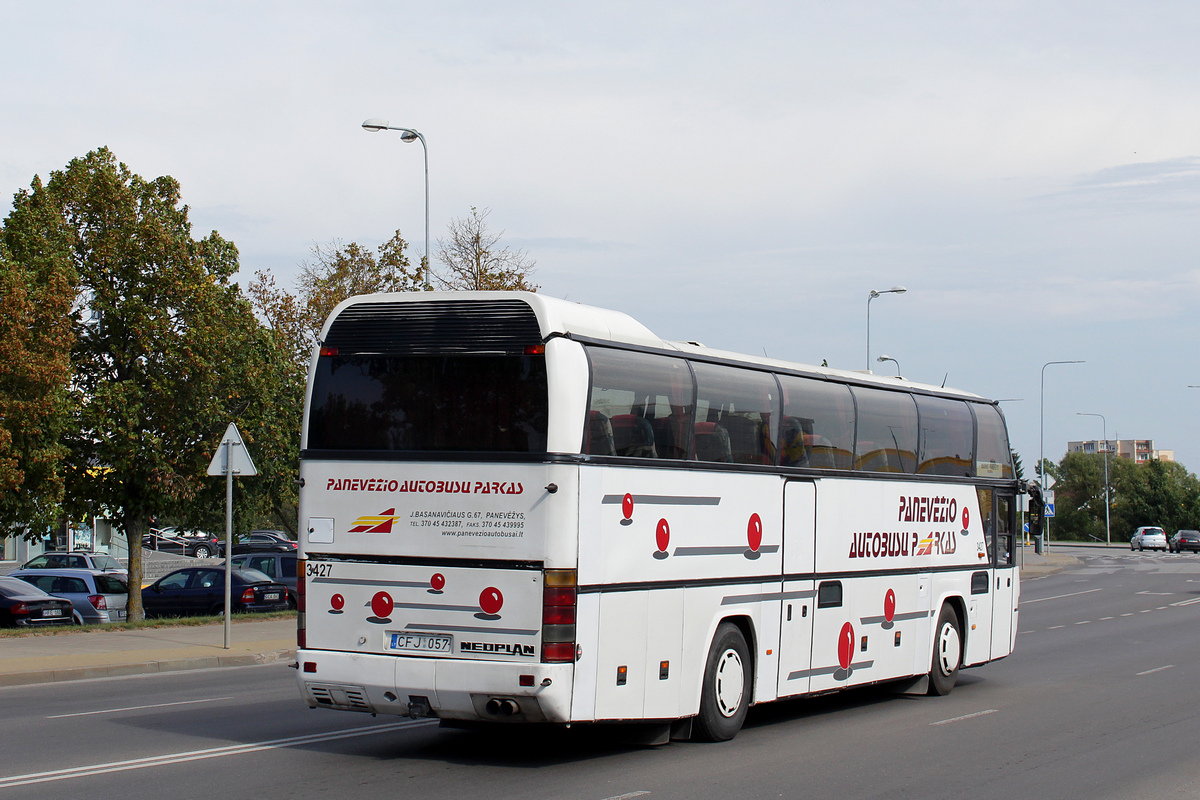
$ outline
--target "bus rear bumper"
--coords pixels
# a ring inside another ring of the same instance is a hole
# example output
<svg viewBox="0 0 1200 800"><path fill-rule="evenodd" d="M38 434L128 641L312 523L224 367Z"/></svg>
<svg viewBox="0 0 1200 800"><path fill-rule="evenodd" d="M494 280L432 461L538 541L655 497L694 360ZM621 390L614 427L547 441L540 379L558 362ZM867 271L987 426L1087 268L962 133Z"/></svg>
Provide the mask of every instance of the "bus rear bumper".
<svg viewBox="0 0 1200 800"><path fill-rule="evenodd" d="M418 717L425 716L459 720L499 722L569 722L574 664L523 663L396 656L302 649L297 651L299 689L310 707Z"/></svg>

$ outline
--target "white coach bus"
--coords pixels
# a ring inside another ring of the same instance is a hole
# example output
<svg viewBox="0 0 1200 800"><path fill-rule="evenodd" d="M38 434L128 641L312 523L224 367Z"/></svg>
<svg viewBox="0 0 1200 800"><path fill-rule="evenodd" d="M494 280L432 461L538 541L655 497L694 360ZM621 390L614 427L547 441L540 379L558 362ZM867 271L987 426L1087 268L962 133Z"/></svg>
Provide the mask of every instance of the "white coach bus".
<svg viewBox="0 0 1200 800"><path fill-rule="evenodd" d="M652 738L730 739L753 704L883 682L911 692L949 693L960 670L1010 655L1015 641L1019 588L1012 547L1018 492L1004 421L996 403L968 393L896 379L717 351L694 343L666 342L626 315L526 292L372 294L342 302L327 321L309 375L302 444L300 510L302 523L298 679L309 706L461 721L511 723L651 723Z"/></svg>

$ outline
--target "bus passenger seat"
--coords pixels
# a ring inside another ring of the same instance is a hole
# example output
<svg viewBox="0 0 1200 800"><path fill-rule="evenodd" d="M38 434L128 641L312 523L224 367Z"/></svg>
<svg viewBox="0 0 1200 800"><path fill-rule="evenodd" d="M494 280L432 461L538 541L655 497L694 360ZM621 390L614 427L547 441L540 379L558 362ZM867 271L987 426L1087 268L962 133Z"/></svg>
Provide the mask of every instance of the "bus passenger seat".
<svg viewBox="0 0 1200 800"><path fill-rule="evenodd" d="M588 417L588 430L586 454L597 455L614 455L613 433L608 417L597 411L591 410Z"/></svg>
<svg viewBox="0 0 1200 800"><path fill-rule="evenodd" d="M616 455L621 456L652 458L657 458L655 446L653 429L648 421L634 414L613 415L610 421Z"/></svg>
<svg viewBox="0 0 1200 800"><path fill-rule="evenodd" d="M720 424L709 422L695 424L696 452L696 460L715 462L732 462L729 434Z"/></svg>

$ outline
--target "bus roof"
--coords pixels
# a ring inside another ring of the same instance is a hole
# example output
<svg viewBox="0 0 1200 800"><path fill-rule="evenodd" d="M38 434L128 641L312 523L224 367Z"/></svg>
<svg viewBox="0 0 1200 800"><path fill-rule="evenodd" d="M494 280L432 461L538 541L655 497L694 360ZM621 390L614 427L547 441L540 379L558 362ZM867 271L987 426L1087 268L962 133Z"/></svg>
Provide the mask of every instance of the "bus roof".
<svg viewBox="0 0 1200 800"><path fill-rule="evenodd" d="M528 304L536 315L543 340L557 334L654 349L673 351L699 358L760 366L767 369L821 375L840 381L891 388L899 387L978 400L981 396L960 390L915 382L899 377L880 376L867 372L818 366L710 348L696 342L664 340L627 314L530 292L498 291L454 291L436 292L381 293L351 297L336 307L322 329L321 336L324 341L333 320L346 308L365 304L428 303L443 301L489 301L518 299Z"/></svg>

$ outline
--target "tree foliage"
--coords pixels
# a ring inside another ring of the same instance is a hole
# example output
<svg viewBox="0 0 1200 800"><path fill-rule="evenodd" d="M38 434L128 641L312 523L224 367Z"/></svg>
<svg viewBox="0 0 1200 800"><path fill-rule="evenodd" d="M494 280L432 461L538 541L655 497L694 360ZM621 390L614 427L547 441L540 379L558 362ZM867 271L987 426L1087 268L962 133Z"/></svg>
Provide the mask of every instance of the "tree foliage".
<svg viewBox="0 0 1200 800"><path fill-rule="evenodd" d="M486 221L491 212L486 208L481 211L471 206L470 216L463 218L455 218L450 222L447 239L437 239L436 257L444 269L432 272L431 281L438 288L450 290L513 290L536 291L539 287L529 281L537 263L522 250L498 246L504 232L489 231Z"/></svg>
<svg viewBox="0 0 1200 800"><path fill-rule="evenodd" d="M181 205L179 184L170 176L144 180L102 147L16 194L3 236L14 261L27 267L45 258L59 259L69 266L76 311L69 316L72 338L63 430L63 509L73 518L92 513L109 516L128 539L130 558L130 617L140 617L141 539L152 517L182 515L192 520L210 514L225 488L206 475L206 467L228 422L237 421L251 448L261 439L296 437L299 415L279 412L280 347L256 321L251 308L231 279L238 267L237 248L214 231L203 239L192 238L187 206ZM260 457L256 461L264 472L281 469L294 476L294 464ZM243 495L257 491L252 485L243 488Z"/></svg>
<svg viewBox="0 0 1200 800"><path fill-rule="evenodd" d="M1200 528L1200 480L1177 462L1153 460L1140 464L1126 458L1108 458L1110 504L1109 513L1113 541L1127 540L1138 526L1162 526L1169 534L1176 530ZM1056 517L1050 522L1054 538L1105 540L1104 454L1067 453L1059 464L1048 466L1048 472L1055 480Z"/></svg>
<svg viewBox="0 0 1200 800"><path fill-rule="evenodd" d="M6 530L21 530L31 537L44 534L59 519L64 483L61 461L66 452L61 440L66 419L66 403L72 339L69 315L74 297L74 282L68 260L51 254L36 254L24 264L11 257L0 233L0 298L5 312L0 317L0 527Z"/></svg>

